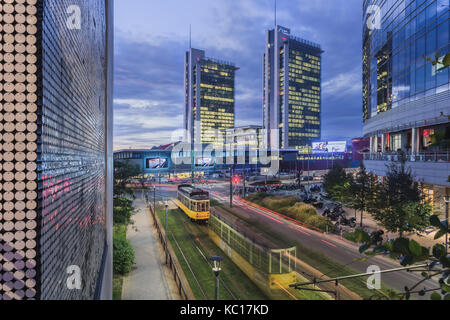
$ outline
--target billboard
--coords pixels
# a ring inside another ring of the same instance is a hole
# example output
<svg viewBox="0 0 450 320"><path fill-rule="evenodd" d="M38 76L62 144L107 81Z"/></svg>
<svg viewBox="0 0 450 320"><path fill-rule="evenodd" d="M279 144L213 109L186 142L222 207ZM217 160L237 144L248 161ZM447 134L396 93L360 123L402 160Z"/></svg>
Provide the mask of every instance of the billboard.
<svg viewBox="0 0 450 320"><path fill-rule="evenodd" d="M314 154L327 153L345 153L347 144L346 141L332 141L328 142L321 142L313 143L312 146L313 152Z"/></svg>
<svg viewBox="0 0 450 320"><path fill-rule="evenodd" d="M166 158L149 158L147 159L146 160L146 169L164 169L168 168L168 159Z"/></svg>

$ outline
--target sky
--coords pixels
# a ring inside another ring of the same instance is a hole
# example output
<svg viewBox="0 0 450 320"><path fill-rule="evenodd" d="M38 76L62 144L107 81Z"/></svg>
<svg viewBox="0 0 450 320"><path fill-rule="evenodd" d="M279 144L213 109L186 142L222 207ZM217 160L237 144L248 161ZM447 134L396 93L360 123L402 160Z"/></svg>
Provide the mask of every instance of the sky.
<svg viewBox="0 0 450 320"><path fill-rule="evenodd" d="M115 0L115 40L114 137L115 149L148 148L177 141L182 134L184 105L184 53L189 47L189 25L192 25L192 46L206 51L207 57L234 62L240 69L236 75L236 126L249 125L262 125L262 57L265 46L265 31L274 27L274 0ZM321 44L324 51L322 66L322 140L339 140L360 137L362 132L362 0L278 0L277 24L290 28L293 35Z"/></svg>

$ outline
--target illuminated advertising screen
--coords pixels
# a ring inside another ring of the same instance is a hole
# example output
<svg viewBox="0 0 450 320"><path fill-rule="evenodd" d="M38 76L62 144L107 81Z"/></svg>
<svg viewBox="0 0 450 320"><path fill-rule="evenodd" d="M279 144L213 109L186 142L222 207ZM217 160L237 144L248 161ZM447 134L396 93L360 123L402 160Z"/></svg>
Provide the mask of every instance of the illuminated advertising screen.
<svg viewBox="0 0 450 320"><path fill-rule="evenodd" d="M149 169L163 169L168 168L168 159L166 158L150 158L146 159L146 168Z"/></svg>
<svg viewBox="0 0 450 320"><path fill-rule="evenodd" d="M196 161L196 167L213 167L214 165L214 160L212 158L208 158L204 157L206 158L197 158Z"/></svg>
<svg viewBox="0 0 450 320"><path fill-rule="evenodd" d="M346 145L347 145L345 141L332 141L330 142L321 142L313 143L312 148L313 148L313 152L314 154L327 153L345 153L346 151Z"/></svg>

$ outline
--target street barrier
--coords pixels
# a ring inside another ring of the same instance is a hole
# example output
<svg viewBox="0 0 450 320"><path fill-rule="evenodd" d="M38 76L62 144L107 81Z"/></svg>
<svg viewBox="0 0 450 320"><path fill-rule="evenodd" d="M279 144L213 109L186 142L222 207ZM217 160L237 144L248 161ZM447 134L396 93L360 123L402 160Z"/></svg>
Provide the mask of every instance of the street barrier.
<svg viewBox="0 0 450 320"><path fill-rule="evenodd" d="M166 259L166 263L169 268L174 276L174 280L177 286L179 295L181 296L183 300L195 300L194 295L188 284L187 280L182 270L178 267L179 263L175 253L172 248L170 243L166 243L166 237L164 228L162 228L159 219L151 206L150 205L149 210L153 218L155 228L156 228L160 242L163 246L165 253Z"/></svg>

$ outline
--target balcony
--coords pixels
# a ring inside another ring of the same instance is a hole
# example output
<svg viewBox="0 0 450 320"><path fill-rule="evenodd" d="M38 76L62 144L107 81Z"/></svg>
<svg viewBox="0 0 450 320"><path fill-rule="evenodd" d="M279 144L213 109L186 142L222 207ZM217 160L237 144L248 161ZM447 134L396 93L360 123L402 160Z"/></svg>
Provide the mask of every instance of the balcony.
<svg viewBox="0 0 450 320"><path fill-rule="evenodd" d="M450 151L448 152L431 153L429 152L425 153L407 154L406 157L407 162L435 162L437 163L450 162ZM398 153L364 153L364 161L382 161L399 162L402 156Z"/></svg>
<svg viewBox="0 0 450 320"><path fill-rule="evenodd" d="M441 152L437 153L425 152L414 154L406 154L406 165L411 171L416 181L439 186L450 187L449 172L450 174L450 151L448 152ZM388 165L391 163L399 162L401 158L400 153L366 153L364 156L364 163L368 171L380 176L386 176L388 169Z"/></svg>

